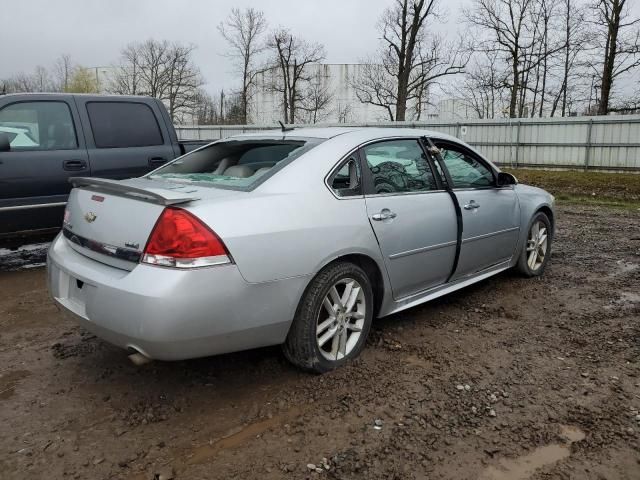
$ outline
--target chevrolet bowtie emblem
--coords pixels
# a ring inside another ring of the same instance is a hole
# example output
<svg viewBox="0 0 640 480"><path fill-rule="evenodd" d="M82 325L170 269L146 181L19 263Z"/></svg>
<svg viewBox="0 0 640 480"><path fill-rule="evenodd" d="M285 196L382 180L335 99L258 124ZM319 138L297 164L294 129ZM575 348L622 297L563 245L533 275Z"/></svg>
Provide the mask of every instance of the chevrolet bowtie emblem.
<svg viewBox="0 0 640 480"><path fill-rule="evenodd" d="M84 219L89 223L90 223L94 222L97 217L95 213L91 212L87 212L84 216Z"/></svg>

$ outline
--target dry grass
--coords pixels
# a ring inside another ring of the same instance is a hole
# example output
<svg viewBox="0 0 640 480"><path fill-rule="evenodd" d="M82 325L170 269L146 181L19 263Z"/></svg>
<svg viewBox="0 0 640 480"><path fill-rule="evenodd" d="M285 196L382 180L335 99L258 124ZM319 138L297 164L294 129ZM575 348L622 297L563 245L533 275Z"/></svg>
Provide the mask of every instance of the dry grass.
<svg viewBox="0 0 640 480"><path fill-rule="evenodd" d="M640 174L595 172L547 170L537 169L502 169L516 176L521 183L537 186L550 192L561 202L575 202L595 204L607 206L637 209L640 205Z"/></svg>

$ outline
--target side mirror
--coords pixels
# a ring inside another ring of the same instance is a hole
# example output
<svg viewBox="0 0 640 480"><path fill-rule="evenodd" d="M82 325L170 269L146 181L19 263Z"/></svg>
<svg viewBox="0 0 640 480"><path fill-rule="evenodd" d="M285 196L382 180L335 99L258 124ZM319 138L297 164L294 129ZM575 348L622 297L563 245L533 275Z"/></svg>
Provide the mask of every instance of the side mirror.
<svg viewBox="0 0 640 480"><path fill-rule="evenodd" d="M10 141L8 136L4 133L0 133L0 152L5 152L10 151L11 147L10 146Z"/></svg>
<svg viewBox="0 0 640 480"><path fill-rule="evenodd" d="M503 172L499 172L498 175L497 179L497 183L498 187L506 186L511 185L517 185L518 183L516 177L509 173Z"/></svg>

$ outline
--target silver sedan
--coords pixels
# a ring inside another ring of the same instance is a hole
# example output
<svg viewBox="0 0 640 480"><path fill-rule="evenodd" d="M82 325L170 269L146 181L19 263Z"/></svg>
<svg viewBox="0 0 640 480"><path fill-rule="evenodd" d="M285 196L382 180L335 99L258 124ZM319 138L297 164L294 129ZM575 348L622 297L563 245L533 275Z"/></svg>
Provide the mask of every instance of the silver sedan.
<svg viewBox="0 0 640 480"><path fill-rule="evenodd" d="M54 301L96 335L128 350L135 359L177 360L280 344L289 360L306 370L320 372L330 370L357 356L364 347L373 319L404 310L482 280L512 267L528 277L542 274L549 259L554 229L554 197L541 189L519 184L472 148L452 137L429 131L405 129L335 128L265 132L238 136L204 146L140 178L120 181L76 177L66 210L63 229L50 248L48 259L49 288Z"/></svg>

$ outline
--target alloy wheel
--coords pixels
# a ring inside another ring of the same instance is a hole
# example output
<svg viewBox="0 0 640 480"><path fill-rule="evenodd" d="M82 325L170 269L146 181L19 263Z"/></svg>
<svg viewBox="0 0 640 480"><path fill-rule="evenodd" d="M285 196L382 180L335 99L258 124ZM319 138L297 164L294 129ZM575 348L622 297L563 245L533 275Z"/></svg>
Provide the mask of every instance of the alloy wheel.
<svg viewBox="0 0 640 480"><path fill-rule="evenodd" d="M333 361L340 360L349 354L357 344L363 328L366 314L366 306L364 290L358 282L351 278L343 278L332 285L322 302L317 319L316 333L317 343L321 354L327 359Z"/></svg>
<svg viewBox="0 0 640 480"><path fill-rule="evenodd" d="M531 227L528 238L527 245L527 266L533 271L537 271L543 264L547 255L548 241L548 235L547 228L544 222L540 221L536 221Z"/></svg>

